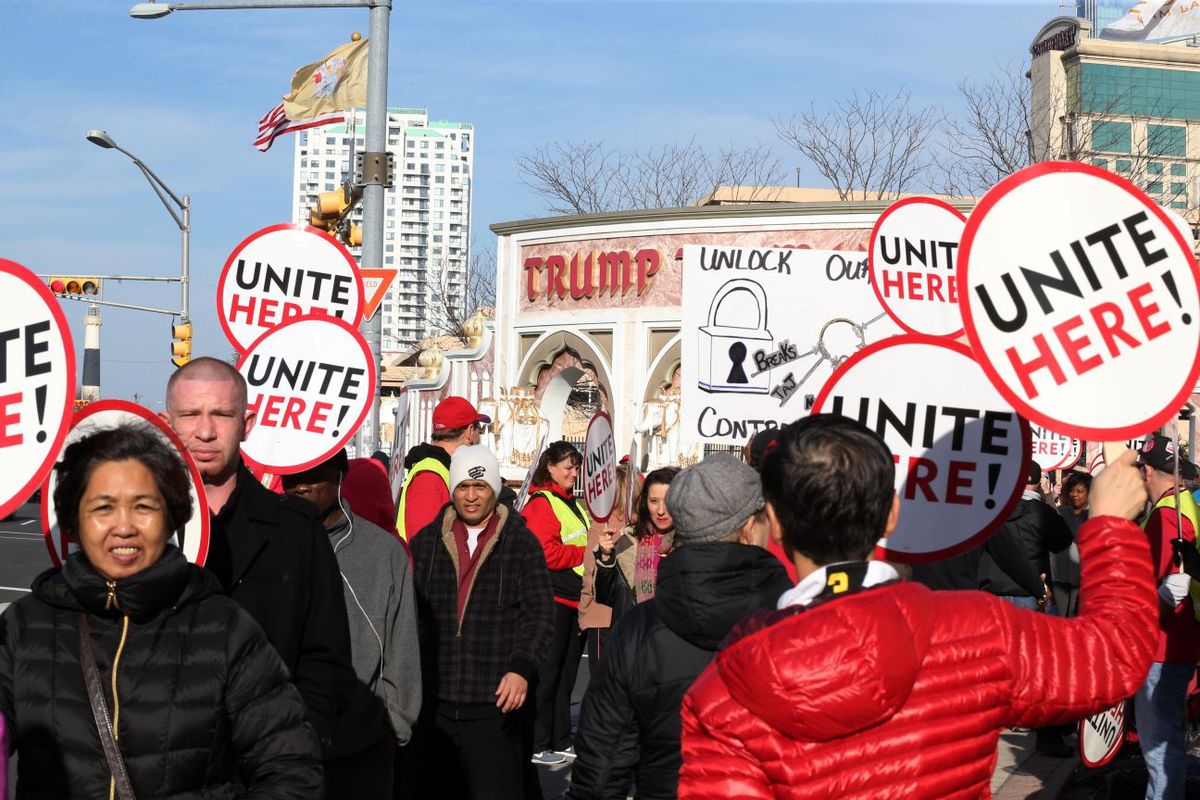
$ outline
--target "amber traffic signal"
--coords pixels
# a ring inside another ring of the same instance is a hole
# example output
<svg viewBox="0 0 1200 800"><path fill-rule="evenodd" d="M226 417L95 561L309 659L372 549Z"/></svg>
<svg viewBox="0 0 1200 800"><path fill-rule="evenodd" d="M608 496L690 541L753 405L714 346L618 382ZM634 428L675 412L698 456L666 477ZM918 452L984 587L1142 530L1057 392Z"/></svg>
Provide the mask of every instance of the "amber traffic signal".
<svg viewBox="0 0 1200 800"><path fill-rule="evenodd" d="M90 295L98 295L100 288L100 278L93 276L52 276L47 279L47 283L52 292L57 295L77 296Z"/></svg>
<svg viewBox="0 0 1200 800"><path fill-rule="evenodd" d="M191 351L192 326L190 322L172 325L173 340L171 346L172 362L177 367L182 367L190 361Z"/></svg>

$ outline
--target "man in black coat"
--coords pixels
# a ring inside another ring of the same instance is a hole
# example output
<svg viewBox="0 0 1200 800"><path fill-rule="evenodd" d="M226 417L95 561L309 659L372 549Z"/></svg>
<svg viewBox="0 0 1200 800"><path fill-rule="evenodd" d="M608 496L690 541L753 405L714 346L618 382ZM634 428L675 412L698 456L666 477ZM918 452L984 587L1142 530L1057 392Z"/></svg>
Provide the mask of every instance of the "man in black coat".
<svg viewBox="0 0 1200 800"><path fill-rule="evenodd" d="M716 454L681 472L673 481L665 499L675 525L675 550L660 564L655 597L630 609L616 625L598 674L584 698L575 742L577 758L572 770L571 800L627 797L634 782L641 800L675 799L679 772L682 765L680 707L685 691L714 658L719 645L737 623L760 610L771 609L791 584L780 561L764 548L770 532L758 473L727 454Z"/></svg>
<svg viewBox="0 0 1200 800"><path fill-rule="evenodd" d="M175 372L167 383L165 416L196 463L203 481L211 518L210 544L205 566L217 575L225 592L249 612L282 658L307 706L308 717L324 747L330 743L335 722L355 683L351 664L349 632L340 574L327 534L318 521L316 507L304 500L276 494L263 487L242 463L238 449L253 426L256 413L247 410L247 388L243 378L231 365L213 358L197 358ZM337 787L327 786L328 796L336 796Z"/></svg>
<svg viewBox="0 0 1200 800"><path fill-rule="evenodd" d="M499 503L500 476L496 457L485 446L473 445L456 448L449 467L451 502L411 540L425 696L416 735L420 798L521 800L528 792L540 796L529 761L532 751L532 722L527 704L532 681L550 648L554 613L549 574L541 546L518 513Z"/></svg>

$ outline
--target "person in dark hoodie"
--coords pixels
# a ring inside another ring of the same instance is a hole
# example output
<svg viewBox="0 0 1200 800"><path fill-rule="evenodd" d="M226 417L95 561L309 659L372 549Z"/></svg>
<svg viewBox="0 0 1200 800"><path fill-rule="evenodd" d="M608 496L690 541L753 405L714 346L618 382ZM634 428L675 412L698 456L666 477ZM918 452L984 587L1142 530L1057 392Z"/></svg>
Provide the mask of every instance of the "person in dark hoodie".
<svg viewBox="0 0 1200 800"><path fill-rule="evenodd" d="M596 679L584 697L576 743L577 759L573 768L569 800L598 798L625 799L636 782L638 800L675 799L682 759L680 751L680 705L686 690L715 657L718 646L738 622L761 610L771 608L791 584L781 563L764 548L770 534L758 473L728 454L716 454L677 474L665 498L675 524L675 550L661 563L655 597L630 609L617 624Z"/></svg>
<svg viewBox="0 0 1200 800"><path fill-rule="evenodd" d="M339 714L325 764L327 797L390 800L393 793L393 766L397 747L408 744L421 706L421 674L413 582L408 553L397 539L350 508L342 494L341 485L351 466L344 448L329 459L303 472L282 476L285 493L314 503L338 562L347 611L351 642L351 659L357 680L348 705Z"/></svg>
<svg viewBox="0 0 1200 800"><path fill-rule="evenodd" d="M450 500L449 473L451 456L460 446L478 445L482 423L490 422L490 418L479 413L471 403L464 398L451 395L440 401L433 411L431 442L418 445L409 450L404 459L406 474L398 502L396 528L401 537L408 540L432 521Z"/></svg>

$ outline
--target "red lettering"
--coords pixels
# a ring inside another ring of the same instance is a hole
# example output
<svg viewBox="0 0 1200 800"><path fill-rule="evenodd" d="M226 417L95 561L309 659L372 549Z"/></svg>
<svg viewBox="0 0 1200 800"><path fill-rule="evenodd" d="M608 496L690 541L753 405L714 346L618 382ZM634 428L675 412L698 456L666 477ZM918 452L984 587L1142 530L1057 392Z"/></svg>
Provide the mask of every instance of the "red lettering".
<svg viewBox="0 0 1200 800"><path fill-rule="evenodd" d="M1144 301L1146 297L1152 290L1151 284L1148 282L1129 291L1128 297L1138 319L1147 337L1147 341L1152 341L1171 330L1170 324L1164 320L1160 325L1154 325L1151 320L1151 316L1160 310L1157 303Z"/></svg>
<svg viewBox="0 0 1200 800"><path fill-rule="evenodd" d="M555 255L547 258L545 263L548 272L547 281L547 295L552 291L561 299L565 299L568 293L568 289L564 279L567 269L567 265L564 257L560 255Z"/></svg>
<svg viewBox="0 0 1200 800"><path fill-rule="evenodd" d="M526 289L527 299L532 302L538 297L538 284L537 275L542 271L542 259L538 257L530 257L525 259L523 266L526 273Z"/></svg>
<svg viewBox="0 0 1200 800"><path fill-rule="evenodd" d="M659 251L655 249L643 249L636 254L637 268L637 294L641 295L645 290L651 277L657 273L660 267L661 259Z"/></svg>
<svg viewBox="0 0 1200 800"><path fill-rule="evenodd" d="M904 298L903 283L903 273L898 272L894 273L884 270L882 274L882 281L883 295L886 297L892 297L891 289L895 289L900 299Z"/></svg>
<svg viewBox="0 0 1200 800"><path fill-rule="evenodd" d="M302 398L296 397L288 397L286 407L283 412L279 427L292 427L299 430L303 427L299 419L300 413L304 410L306 403Z"/></svg>
<svg viewBox="0 0 1200 800"><path fill-rule="evenodd" d="M588 254L581 264L581 253L573 256L570 265L570 295L575 301L591 297L594 291L593 280L594 252ZM581 283L579 279L581 271L583 279Z"/></svg>
<svg viewBox="0 0 1200 800"><path fill-rule="evenodd" d="M1082 351L1093 343L1087 335L1077 338L1071 338L1070 332L1084 324L1082 315L1077 315L1055 326L1053 330L1058 340L1062 346L1072 367L1080 376L1104 363L1099 353L1087 358L1082 357Z"/></svg>
<svg viewBox="0 0 1200 800"><path fill-rule="evenodd" d="M15 446L23 444L23 434L19 431L9 430L20 424L21 418L20 411L17 405L20 401L22 396L20 392L0 396L0 448Z"/></svg>
<svg viewBox="0 0 1200 800"><path fill-rule="evenodd" d="M1101 337L1104 341L1111 356L1115 357L1120 354L1114 341L1119 338L1132 349L1139 347L1139 342L1131 337L1123 328L1124 316L1120 308L1114 303L1106 302L1098 305L1091 309L1090 314L1098 329ZM1106 320L1105 314L1111 314L1111 320Z"/></svg>
<svg viewBox="0 0 1200 800"><path fill-rule="evenodd" d="M333 404L325 401L318 401L313 404L313 408L308 425L304 428L309 432L321 434L326 433L326 425L329 411L333 408Z"/></svg>
<svg viewBox="0 0 1200 800"><path fill-rule="evenodd" d="M972 498L969 494L965 494L960 490L970 490L973 485L971 474L976 470L976 465L971 462L955 460L951 460L949 464L945 502L949 504L971 505Z"/></svg>
<svg viewBox="0 0 1200 800"><path fill-rule="evenodd" d="M1015 347L1010 347L1006 350L1006 354L1017 376L1026 395L1031 399L1037 398L1039 392L1032 382L1032 375L1042 369L1048 369L1057 386L1063 384L1066 379L1065 374L1052 353L1044 335L1039 333L1033 337L1034 344L1038 351L1038 356L1030 361L1022 361L1017 354Z"/></svg>
<svg viewBox="0 0 1200 800"><path fill-rule="evenodd" d="M258 324L262 326L272 326L276 324L275 318L276 308L279 304L278 300L267 298L263 298L260 303L260 308Z"/></svg>
<svg viewBox="0 0 1200 800"><path fill-rule="evenodd" d="M934 273L930 273L927 278L929 298L931 300L937 300L941 302L945 302L945 298L942 294L942 277Z"/></svg>
<svg viewBox="0 0 1200 800"><path fill-rule="evenodd" d="M254 315L256 300L254 297L249 297L245 304L239 304L240 295L235 293L231 299L231 306L229 314L229 322L236 322L239 314L245 312L247 324L254 324Z"/></svg>
<svg viewBox="0 0 1200 800"><path fill-rule="evenodd" d="M908 272L907 277L908 300L924 300L925 298L921 292L921 274L916 272Z"/></svg>
<svg viewBox="0 0 1200 800"><path fill-rule="evenodd" d="M302 315L305 313L303 308L295 303L285 302L282 309L282 323ZM325 309L320 309L323 314ZM313 308L314 312L318 310Z"/></svg>
<svg viewBox="0 0 1200 800"><path fill-rule="evenodd" d="M937 464L931 460L918 457L910 457L904 489L906 499L911 500L915 498L915 491L920 488L927 501L937 502L937 498L931 486L932 482L937 475Z"/></svg>
<svg viewBox="0 0 1200 800"><path fill-rule="evenodd" d="M278 395L268 395L263 406L263 412L258 420L258 424L268 427L279 427L275 415L281 411L279 407L284 398Z"/></svg>
<svg viewBox="0 0 1200 800"><path fill-rule="evenodd" d="M957 286L956 275L951 275L947 276L948 290L948 302L953 303L957 303Z"/></svg>

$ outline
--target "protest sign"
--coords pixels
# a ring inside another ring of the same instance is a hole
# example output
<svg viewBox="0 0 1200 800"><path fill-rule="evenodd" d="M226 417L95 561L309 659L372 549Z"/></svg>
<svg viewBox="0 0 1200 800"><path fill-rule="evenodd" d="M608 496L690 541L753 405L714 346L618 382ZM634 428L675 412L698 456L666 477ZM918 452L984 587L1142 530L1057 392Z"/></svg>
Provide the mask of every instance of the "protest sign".
<svg viewBox="0 0 1200 800"><path fill-rule="evenodd" d="M761 249L690 245L683 248L681 359L681 439L688 444L743 444L754 434L806 415L818 390L841 362L864 345L901 332L887 315L869 284L867 253L793 249Z"/></svg>
<svg viewBox="0 0 1200 800"><path fill-rule="evenodd" d="M1200 279L1190 247L1161 209L1131 184L1110 172L1082 163L1046 162L1027 168L1003 180L983 197L964 230L960 256L959 297L968 338L986 373L1006 399L1027 419L1079 439L1120 439L1157 427L1172 417L1183 404L1200 374Z"/></svg>
<svg viewBox="0 0 1200 800"><path fill-rule="evenodd" d="M624 507L624 519L626 525L633 524L634 517L636 512L637 494L636 490L641 476L640 469L640 455L638 449L638 438L636 434L631 441L628 457Z"/></svg>
<svg viewBox="0 0 1200 800"><path fill-rule="evenodd" d="M361 321L364 303L363 283L354 258L340 242L318 229L303 225L279 224L262 229L252 234L235 247L225 263L218 282L218 318L226 336L239 353L243 353L263 333L300 316L315 314L334 316L356 327Z"/></svg>
<svg viewBox="0 0 1200 800"><path fill-rule="evenodd" d="M1032 458L1042 470L1047 471L1068 467L1078 461L1082 446L1079 440L1056 432L1039 425L1031 425L1031 436Z"/></svg>
<svg viewBox="0 0 1200 800"><path fill-rule="evenodd" d="M520 488L515 501L515 508L519 511L523 508L528 499L529 491L532 483L532 479L548 443L548 431L542 435L533 459L530 464L526 475Z"/></svg>
<svg viewBox="0 0 1200 800"><path fill-rule="evenodd" d="M1078 724L1078 739L1080 756L1084 765L1090 768L1100 767L1108 763L1117 755L1123 743L1126 723L1125 712L1125 700L1116 706L1081 720Z"/></svg>
<svg viewBox="0 0 1200 800"><path fill-rule="evenodd" d="M880 543L884 558L902 562L927 562L952 556L979 544L1001 525L1018 501L1025 484L1030 456L1029 427L991 385L965 345L947 339L908 334L867 346L844 363L823 387L812 413L833 413L856 419L879 434L887 444L896 465L895 487L901 502L899 525L890 537Z"/></svg>
<svg viewBox="0 0 1200 800"><path fill-rule="evenodd" d="M178 452L185 465L189 477L192 514L182 531L171 532L171 540L193 564L204 565L207 556L210 538L210 517L202 479L194 462L180 439L162 419L148 409L134 403L122 400L101 400L90 403L76 412L60 449L55 452L56 459L71 444L89 435L125 424L143 424ZM57 484L57 476L52 470L46 478L42 487L41 522L51 560L55 566L60 566L67 556L79 549L79 543L62 534L52 498Z"/></svg>
<svg viewBox="0 0 1200 800"><path fill-rule="evenodd" d="M75 356L69 327L59 304L41 279L16 262L0 259L0 464L0 519L25 502L51 469L69 427L75 396Z"/></svg>
<svg viewBox="0 0 1200 800"><path fill-rule="evenodd" d="M956 266L957 252L966 219L962 213L944 201L926 197L911 197L894 203L880 216L872 230L869 249L870 283L881 305L895 322L907 332L955 338L961 334L963 326L958 301Z"/></svg>
<svg viewBox="0 0 1200 800"><path fill-rule="evenodd" d="M368 345L357 330L336 317L317 314L299 317L262 335L236 365L248 383L248 409L257 415L241 452L251 466L282 475L301 472L328 459L353 437L375 399L377 371Z"/></svg>
<svg viewBox="0 0 1200 800"><path fill-rule="evenodd" d="M612 514L616 499L616 469L618 460L611 420L605 412L598 412L592 417L586 433L583 457L583 468L584 500L593 519L598 522L606 521Z"/></svg>

